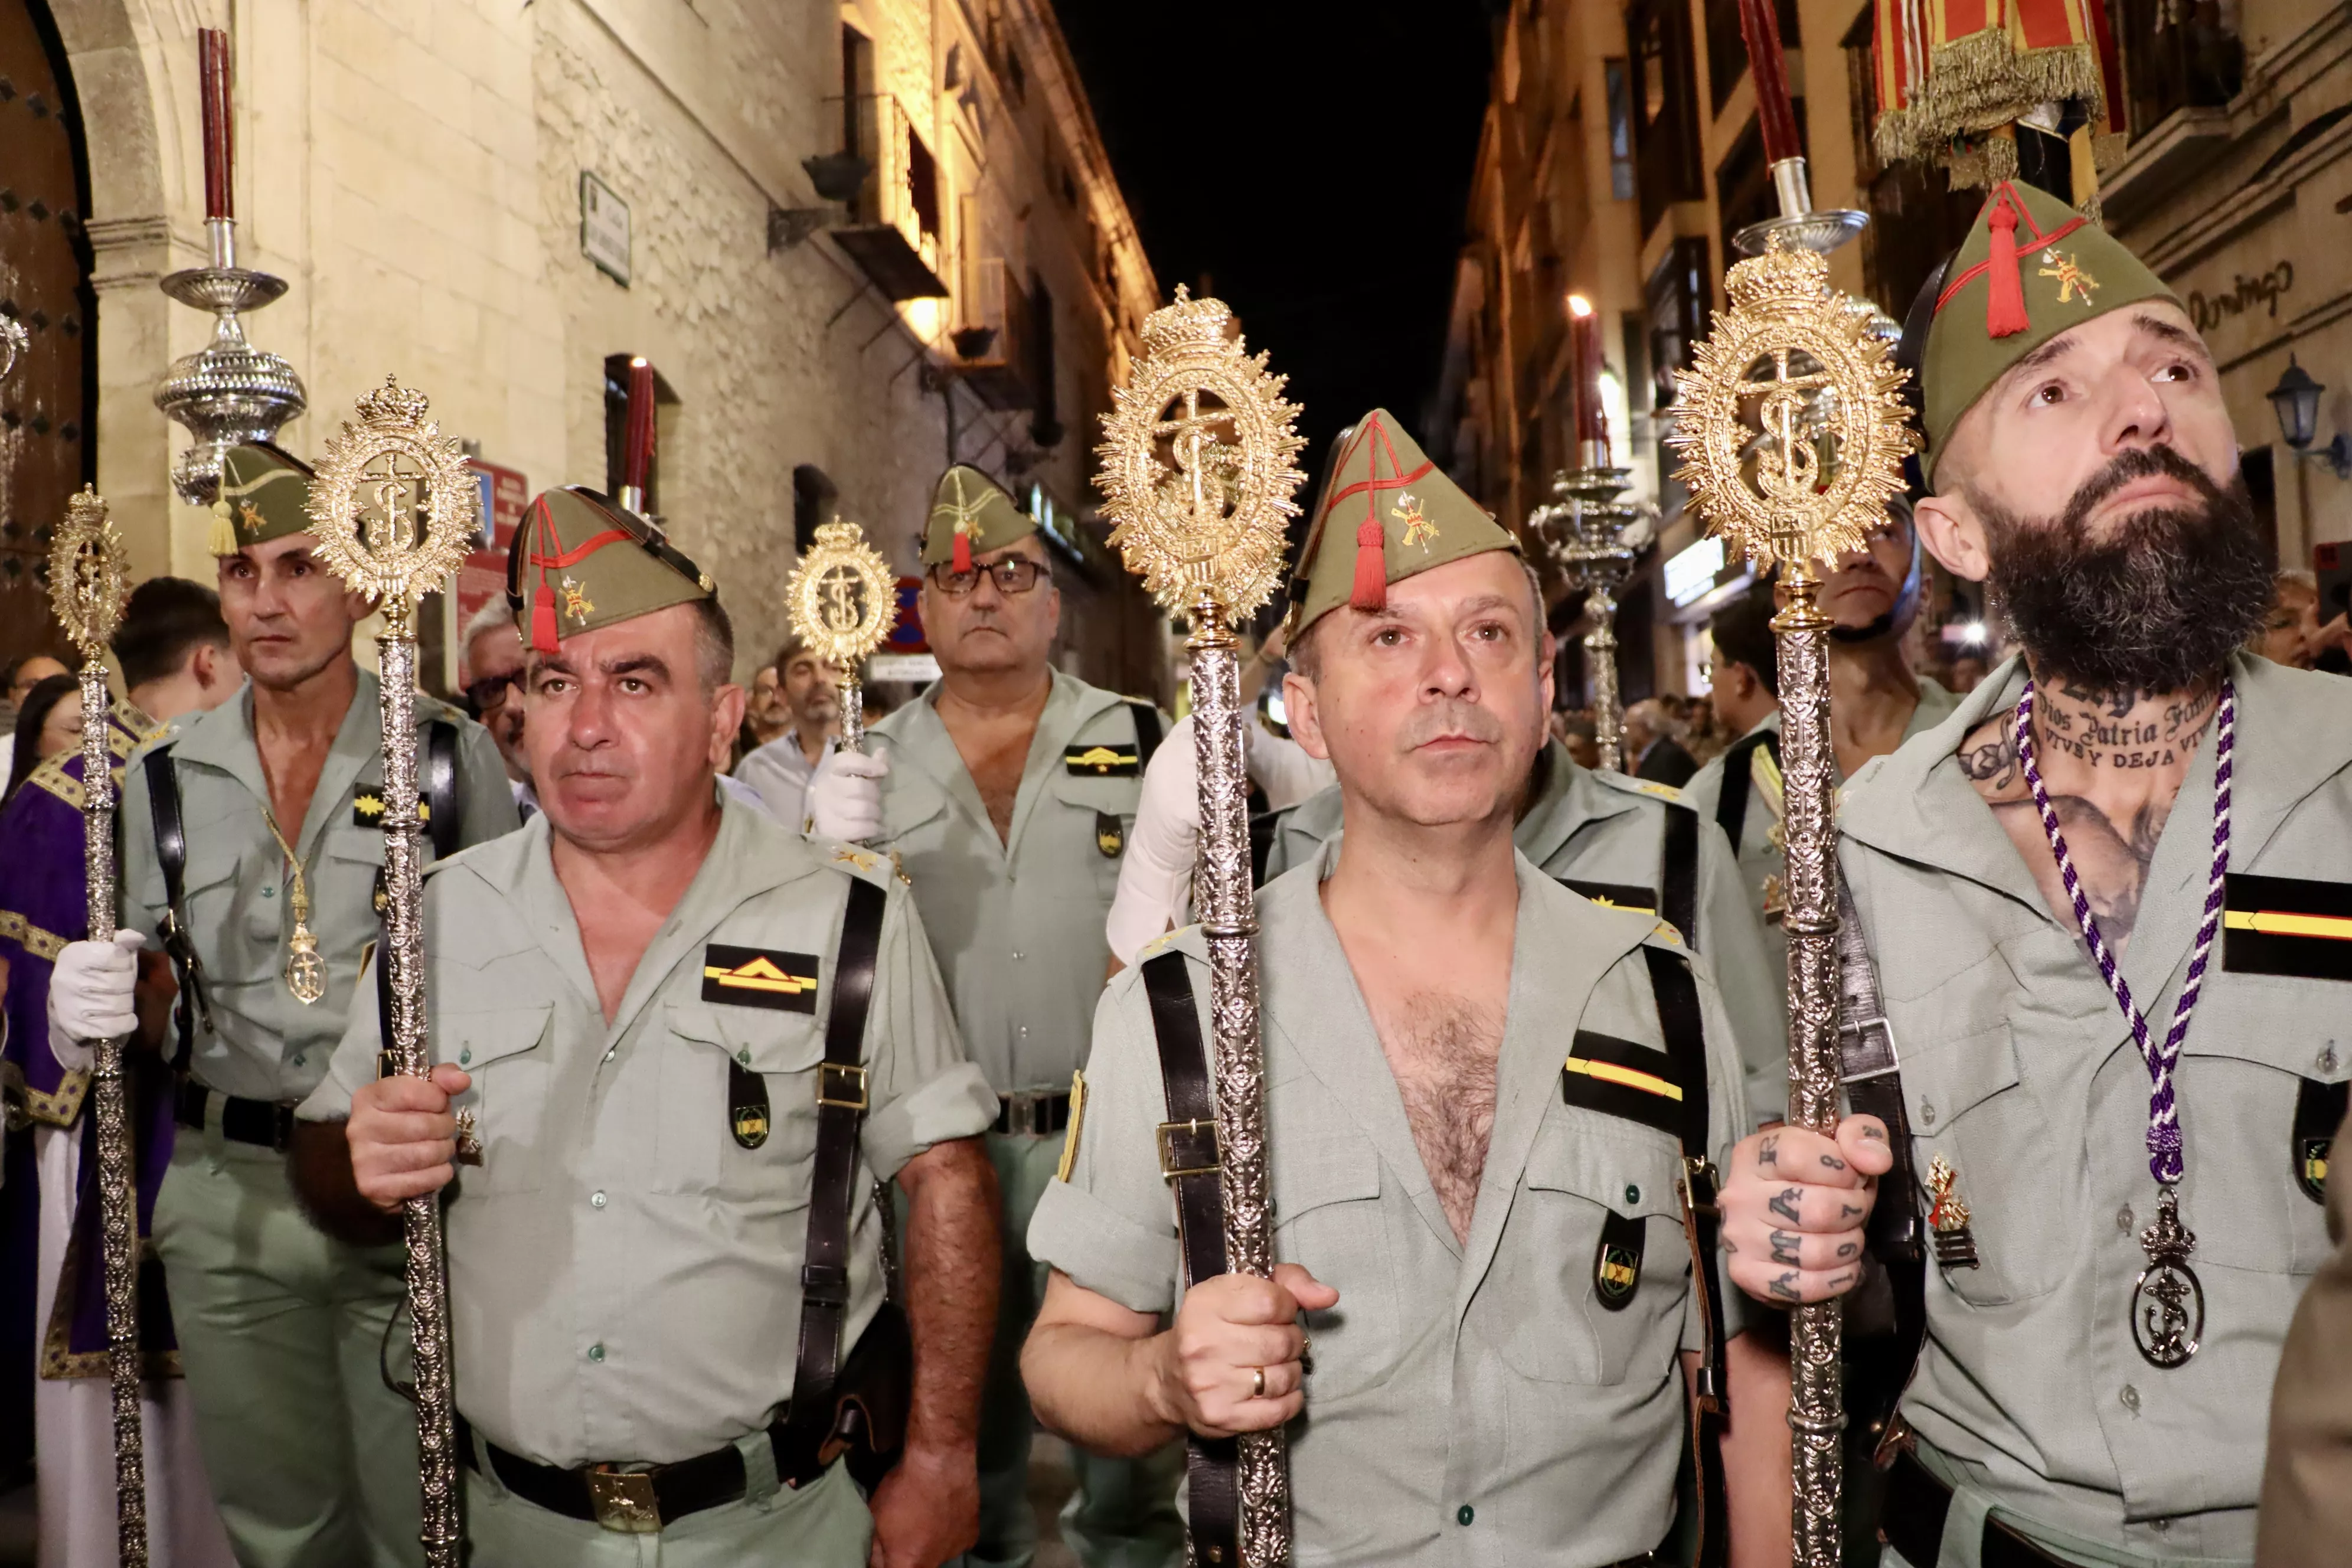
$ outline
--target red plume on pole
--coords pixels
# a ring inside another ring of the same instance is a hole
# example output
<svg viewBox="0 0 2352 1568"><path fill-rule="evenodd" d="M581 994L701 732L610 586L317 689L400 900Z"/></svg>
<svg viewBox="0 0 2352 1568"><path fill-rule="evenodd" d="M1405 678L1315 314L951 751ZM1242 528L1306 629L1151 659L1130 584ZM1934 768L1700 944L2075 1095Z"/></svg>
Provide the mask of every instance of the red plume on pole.
<svg viewBox="0 0 2352 1568"><path fill-rule="evenodd" d="M206 214L207 220L233 218L232 61L229 34L223 29L203 28L198 34Z"/></svg>
<svg viewBox="0 0 2352 1568"><path fill-rule="evenodd" d="M622 472L621 503L631 511L642 514L646 507L646 493L655 455L656 438L656 375L650 363L641 356L630 361L629 385Z"/></svg>

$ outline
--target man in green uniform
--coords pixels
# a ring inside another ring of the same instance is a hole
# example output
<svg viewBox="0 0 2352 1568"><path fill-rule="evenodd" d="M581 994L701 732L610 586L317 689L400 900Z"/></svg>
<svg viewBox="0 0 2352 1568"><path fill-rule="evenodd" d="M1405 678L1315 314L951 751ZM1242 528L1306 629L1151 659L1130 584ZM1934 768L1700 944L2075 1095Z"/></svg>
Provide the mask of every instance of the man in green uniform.
<svg viewBox="0 0 2352 1568"><path fill-rule="evenodd" d="M2022 647L1939 725L1858 773L1841 808L1842 863L1874 963L1847 970L1848 1078L1857 1110L1882 1110L1928 1194L1913 1208L1932 1247L1909 1277L1924 1296L1924 1344L1886 1457L1890 1563L2243 1563L2252 1559L2267 1400L2297 1294L2329 1252L2318 1178L2345 1103L2347 883L2352 883L2352 686L2238 653L2268 605L2273 565L2238 472L2238 448L2210 356L2166 285L2101 230L2039 190L2001 183L1922 310L1928 496L1916 505L1925 544L1959 577L1985 582ZM1778 1176L1740 1164L1725 1192L1727 1208L1777 1189ZM1912 1200L1910 1181L1890 1180L1880 1204Z"/></svg>
<svg viewBox="0 0 2352 1568"><path fill-rule="evenodd" d="M287 1186L282 1158L294 1106L320 1082L380 924L373 899L383 861L381 732L377 679L352 659L352 631L372 607L314 560L307 511L309 469L276 447L248 445L226 454L217 509L221 606L247 688L220 707L184 721L132 758L125 772L121 823L121 926L167 948L181 970L179 1133L156 1203L152 1237L167 1272L189 1394L219 1511L239 1560L247 1565L391 1563L416 1561L418 1498L412 1413L379 1375L378 1358L404 1287L399 1249L352 1247L325 1237L306 1222ZM419 696L416 742L451 819L434 823L436 843L449 847L512 831L518 818L488 734L452 708Z"/></svg>
<svg viewBox="0 0 2352 1568"><path fill-rule="evenodd" d="M510 596L521 609L545 574L557 603L533 625L524 736L543 812L526 830L435 868L425 900L435 1068L430 1080L377 1077L380 1026L371 998L357 999L327 1079L303 1106L296 1174L322 1218L356 1235L393 1228L404 1199L459 1182L446 1214L452 1319L473 1560L488 1564L793 1564L932 1568L971 1541L978 1510L971 1448L996 1268L989 1169L975 1139L995 1109L978 1071L964 1061L915 908L884 857L790 832L717 785L742 714L729 626L708 579L643 521L587 491L541 495L515 539ZM866 1503L835 1452L836 1400L872 1402L870 1430L905 1421L905 1457ZM895 1178L909 1198L904 1312L887 1304L875 1177ZM880 1400L895 1346L901 1399L912 1329L911 1406Z"/></svg>
<svg viewBox="0 0 2352 1568"><path fill-rule="evenodd" d="M1831 728L1842 777L1943 721L1959 701L1946 687L1914 671L1903 646L1920 605L1924 569L1909 503L1896 500L1864 551L1847 552L1822 585L1819 606L1834 623L1830 635ZM1770 586L1760 584L1716 616L1710 626L1717 669L1739 664L1752 688L1771 692L1771 709L1684 786L1684 801L1724 831L1762 931L1774 1005L1782 1018L1786 1014L1785 859L1781 846L1777 666L1769 622L1774 609ZM1784 1035L1777 1056L1749 1054L1750 1083L1760 1120L1778 1120L1786 1113L1787 1084ZM1746 780L1745 790L1726 790L1727 776Z"/></svg>
<svg viewBox="0 0 2352 1568"><path fill-rule="evenodd" d="M914 884L967 1047L999 1098L991 1146L1003 1202L1003 1289L982 1432L982 1528L974 1563L1023 1565L1034 1549L1034 1518L1026 1486L1032 1417L1019 1378L1018 1352L1045 1282L1023 1245L1031 1211L1051 1176L1109 954L1104 929L1149 760L1166 727L1158 709L1090 687L1048 663L1062 605L1036 521L977 470L958 466L940 480L925 535L920 616L942 676L930 689L872 729L868 755L835 753L819 765L808 793L816 834L862 841L895 858ZM1140 1568L1174 1562L1181 1529L1171 1502L1179 1460L1173 1453L1136 1464L1074 1455L1080 1484L1063 1517L1063 1534L1090 1568Z"/></svg>
<svg viewBox="0 0 2352 1568"><path fill-rule="evenodd" d="M1024 1363L1041 1415L1076 1441L1117 1452L1286 1425L1298 1562L1643 1563L1671 1531L1690 1380L1719 1387L1722 1318L1710 1209L1693 1215L1677 1199L1686 1172L1709 1201L1712 1166L1747 1126L1739 1069L1715 988L1670 924L1577 897L1513 847L1515 812L1543 737L1552 689L1538 592L1514 542L1377 414L1359 424L1306 550L1285 699L1296 736L1337 766L1348 832L1261 892L1256 909L1276 1278L1265 1282L1202 1266L1220 1156L1186 1118L1211 1093L1207 1058L1185 1028L1212 1038L1205 940L1195 927L1160 940L1112 983L1098 1009L1085 1115L1031 1226L1030 1249L1055 1270ZM1192 1495L1197 1555L1215 1492L1197 1468Z"/></svg>

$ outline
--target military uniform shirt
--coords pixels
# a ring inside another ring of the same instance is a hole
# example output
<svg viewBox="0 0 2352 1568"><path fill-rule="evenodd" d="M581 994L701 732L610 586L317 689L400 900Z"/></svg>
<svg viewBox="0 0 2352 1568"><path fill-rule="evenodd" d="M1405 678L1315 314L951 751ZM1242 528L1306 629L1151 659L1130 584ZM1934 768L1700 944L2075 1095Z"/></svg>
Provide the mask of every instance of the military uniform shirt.
<svg viewBox="0 0 2352 1568"><path fill-rule="evenodd" d="M571 902L552 869L547 819L441 867L425 884L432 1055L473 1075L457 1107L476 1111L483 1163L462 1168L446 1219L458 1408L496 1445L543 1464L680 1460L767 1426L792 1394L817 1114L815 1100L844 910L853 876L888 886L866 1041L868 1103L854 1194L847 1351L880 1303L879 1226L866 1172L887 1179L931 1144L983 1131L996 1104L961 1053L917 913L882 857L784 831L754 807L727 800L719 834L696 878L646 951L609 1026L598 1001ZM306 1119L343 1117L356 1088L374 1078L379 1033L372 997L355 1003L329 1079L300 1110ZM744 989L744 1001L708 1000L715 945L757 950L807 992ZM730 1058L765 1079L771 1131L759 1148L740 1148L731 1128Z"/></svg>
<svg viewBox="0 0 2352 1568"><path fill-rule="evenodd" d="M1036 726L1005 839L1000 839L971 776L935 708L937 685L869 730L869 750L887 755L892 769L883 783L883 826L870 846L900 858L937 952L966 1047L997 1092L1066 1089L1085 1056L1093 1008L1109 963L1106 922L1140 794L1142 765L1133 714L1123 699L1053 670L1051 691Z"/></svg>
<svg viewBox="0 0 2352 1568"><path fill-rule="evenodd" d="M2293 1125L2302 1085L2340 1083L2352 1070L2352 983L2228 971L2228 930L2217 941L2175 1078L2187 1166L2179 1205L2207 1300L2204 1343L2184 1366L2160 1371L2137 1352L2129 1313L2158 1196L2146 1146L2150 1080L2124 1018L2074 925L2052 913L2019 851L1962 773L1955 753L1970 729L2014 708L2023 672L2015 659L1997 669L1942 725L1860 771L1841 810L1842 859L1871 946L1895 1041L1917 1170L1941 1155L1957 1170L1956 1194L1969 1205L1980 1268L1927 1271L1927 1345L1903 1406L1931 1462L2051 1543L2098 1563L2250 1560L2270 1389L2296 1298L2330 1251L2321 1203L2300 1188ZM2239 656L2231 869L2342 887L2352 882L2352 683ZM2159 1040L2171 1017L2203 910L2211 852L2215 737L2208 731L2158 843L2121 970Z"/></svg>
<svg viewBox="0 0 2352 1568"><path fill-rule="evenodd" d="M383 784L379 681L361 668L353 699L329 751L302 824L278 824L306 865L310 923L327 974L324 997L307 1006L295 998L283 980L291 932L291 871L263 814L270 800L253 730L251 684L218 709L181 721L161 742L171 744L187 844L183 916L201 963L215 1032L196 1027L191 1067L194 1079L223 1094L280 1103L298 1102L320 1081L360 984L362 953L381 933L373 896L383 857L383 815L367 810L362 796L380 800ZM477 843L511 832L520 821L499 755L488 731L456 710L420 693L415 703L418 752L423 758L429 724L452 721L458 729L457 765L461 842ZM145 933L158 949L167 898L156 847L143 758L152 744L125 766L121 819L121 924ZM419 857L430 862L430 839L418 834Z"/></svg>
<svg viewBox="0 0 2352 1568"><path fill-rule="evenodd" d="M1692 803L1687 793L1623 773L1583 769L1555 739L1543 749L1537 795L1515 827L1515 844L1520 853L1559 880L1645 889L1654 902L1662 889L1665 805ZM1785 945L1769 952L1759 920L1710 809L1699 812L1696 950L1700 966L1709 971L1722 995L1733 1041L1747 1067L1750 1104L1758 1120L1780 1120L1786 1113ZM1267 858L1266 880L1318 857L1322 846L1342 835L1341 794L1335 784L1279 816Z"/></svg>
<svg viewBox="0 0 2352 1568"><path fill-rule="evenodd" d="M1519 900L1492 1139L1467 1245L1458 1242L1433 1189L1365 1003L1318 895L1337 846L1264 889L1257 904L1276 1258L1298 1263L1341 1293L1335 1310L1308 1315L1315 1362L1289 1449L1297 1563L1594 1565L1638 1555L1659 1544L1673 1520L1675 1476L1685 1441L1685 1385L1677 1353L1702 1344L1676 1191L1680 1142L1655 1126L1564 1102L1562 1068L1580 1028L1662 1051L1644 942L1681 943L1649 917L1590 904L1518 858ZM1157 1161L1154 1128L1168 1118L1148 1002L1137 971L1114 977L1100 1004L1072 1177L1048 1187L1029 1229L1029 1249L1083 1286L1140 1313L1171 1313L1181 1298L1181 1257L1172 1199ZM1706 1029L1711 1155L1720 1165L1744 1128L1739 1071L1712 983L1697 980ZM1618 1310L1604 1310L1595 1288L1605 1225L1641 1238L1634 1292ZM1202 935L1190 927L1160 941L1186 953L1206 1041L1210 987Z"/></svg>

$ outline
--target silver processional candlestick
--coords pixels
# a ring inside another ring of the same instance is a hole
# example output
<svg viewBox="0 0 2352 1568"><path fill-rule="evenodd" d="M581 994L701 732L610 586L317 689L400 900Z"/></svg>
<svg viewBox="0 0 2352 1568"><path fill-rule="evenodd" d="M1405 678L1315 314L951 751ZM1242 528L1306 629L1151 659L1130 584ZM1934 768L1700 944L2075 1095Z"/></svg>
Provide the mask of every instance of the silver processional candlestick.
<svg viewBox="0 0 2352 1568"><path fill-rule="evenodd" d="M1602 770L1622 772L1625 765L1615 623L1619 595L1654 537L1656 513L1647 503L1619 499L1630 483L1631 470L1612 466L1606 439L1581 441L1583 466L1554 475L1552 501L1532 510L1528 523L1572 586L1588 592L1584 614L1591 626L1581 641L1591 682L1595 738Z"/></svg>

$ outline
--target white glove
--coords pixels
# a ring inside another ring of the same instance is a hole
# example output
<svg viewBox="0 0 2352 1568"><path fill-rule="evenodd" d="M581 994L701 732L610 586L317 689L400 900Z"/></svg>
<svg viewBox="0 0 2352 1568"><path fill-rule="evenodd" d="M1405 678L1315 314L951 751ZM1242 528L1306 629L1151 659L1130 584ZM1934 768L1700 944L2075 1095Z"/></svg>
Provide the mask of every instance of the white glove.
<svg viewBox="0 0 2352 1568"><path fill-rule="evenodd" d="M135 930L119 930L111 942L81 941L65 944L53 967L48 992L47 1011L51 1052L68 1070L89 1070L95 1061L94 1041L131 1035L136 1027L134 992L138 971L137 955L145 939Z"/></svg>
<svg viewBox="0 0 2352 1568"><path fill-rule="evenodd" d="M811 831L818 837L851 841L864 840L878 834L882 826L881 781L890 773L887 756L835 750L822 759L812 773L806 798Z"/></svg>
<svg viewBox="0 0 2352 1568"><path fill-rule="evenodd" d="M1183 920L1188 903L1200 830L1197 766L1192 718L1189 714L1173 726L1155 752L1144 779L1138 814L1123 858L1117 893L1106 924L1108 943L1122 964L1132 966L1141 947Z"/></svg>

